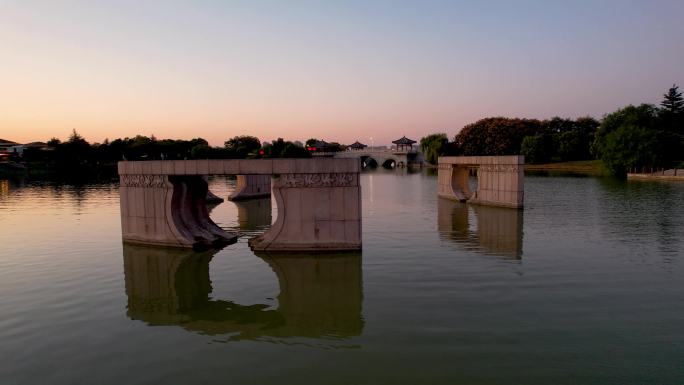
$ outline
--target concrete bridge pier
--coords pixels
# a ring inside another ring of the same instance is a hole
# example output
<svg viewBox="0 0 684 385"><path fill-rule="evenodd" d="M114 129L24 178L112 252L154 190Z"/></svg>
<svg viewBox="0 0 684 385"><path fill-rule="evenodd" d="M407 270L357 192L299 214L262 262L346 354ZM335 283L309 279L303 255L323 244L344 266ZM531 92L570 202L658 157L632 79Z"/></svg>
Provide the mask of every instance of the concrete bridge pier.
<svg viewBox="0 0 684 385"><path fill-rule="evenodd" d="M206 204L208 188L205 178L199 175L120 175L120 191L122 234L124 240L134 243L199 248L203 248L228 244L236 241L237 234L225 231L215 224L209 216Z"/></svg>
<svg viewBox="0 0 684 385"><path fill-rule="evenodd" d="M361 250L361 193L358 173L324 173L322 174L281 174L273 180L272 189L278 209L276 221L266 233L249 241L249 245L253 250L302 251L312 250L312 245L317 245L316 250L324 251ZM359 163L353 162L357 169Z"/></svg>
<svg viewBox="0 0 684 385"><path fill-rule="evenodd" d="M191 248L205 248L235 242L237 234L223 230L210 219L206 205L207 191L206 175L256 175L273 179L273 190L278 210L277 220L265 233L249 242L253 250L278 251L344 251L361 249L361 201L359 179L360 165L356 159L265 159L261 160L204 160L119 162L122 233L124 242Z"/></svg>
<svg viewBox="0 0 684 385"><path fill-rule="evenodd" d="M440 197L477 204L516 208L522 208L524 204L524 156L516 155L512 156L482 156L438 157L438 193ZM477 189L472 193L469 184L469 170L472 166L477 168Z"/></svg>
<svg viewBox="0 0 684 385"><path fill-rule="evenodd" d="M234 201L266 197L270 197L271 193L271 175L236 175L237 182L235 192L228 197L228 199Z"/></svg>

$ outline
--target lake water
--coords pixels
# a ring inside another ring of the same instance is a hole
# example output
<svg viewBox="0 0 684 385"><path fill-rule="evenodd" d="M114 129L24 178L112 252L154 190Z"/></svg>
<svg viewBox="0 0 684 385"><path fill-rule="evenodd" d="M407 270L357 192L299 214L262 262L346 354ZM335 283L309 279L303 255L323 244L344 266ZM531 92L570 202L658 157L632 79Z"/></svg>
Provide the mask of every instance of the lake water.
<svg viewBox="0 0 684 385"><path fill-rule="evenodd" d="M210 212L220 226L241 231L240 241L219 251L201 253L121 245L118 187L115 183L78 186L0 181L0 384L602 384L684 384L684 183L617 182L610 179L526 176L524 211L464 205L437 198L435 175L380 171L363 174L363 253L327 257L254 255L246 240L268 226L276 212L269 199L243 203L224 202ZM236 183L224 177L210 180L210 190L225 198Z"/></svg>

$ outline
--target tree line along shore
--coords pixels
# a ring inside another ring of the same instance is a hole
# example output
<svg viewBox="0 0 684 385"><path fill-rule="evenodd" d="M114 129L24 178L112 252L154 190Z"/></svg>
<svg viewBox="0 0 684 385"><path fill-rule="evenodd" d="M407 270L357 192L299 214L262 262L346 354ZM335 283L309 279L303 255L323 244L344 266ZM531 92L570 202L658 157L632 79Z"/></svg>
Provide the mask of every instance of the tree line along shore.
<svg viewBox="0 0 684 385"><path fill-rule="evenodd" d="M605 115L600 121L589 116L573 119L554 118L546 120L493 117L482 119L466 126L450 141L445 133L432 134L421 139L420 144L426 160L434 165L439 155L508 155L521 154L525 156L528 170L539 170L574 171L591 174L609 174L622 178L631 170L651 170L673 168L684 168L684 100L677 86L673 85L664 95L659 107L649 104L627 106ZM564 166L549 163L566 162Z"/></svg>
<svg viewBox="0 0 684 385"><path fill-rule="evenodd" d="M648 104L626 106L606 115L600 120L589 117L570 119L556 117L545 120L498 117L489 117L465 126L450 141L446 133L429 134L420 140L420 147L426 163L435 164L438 156L505 155L523 154L526 160L526 170L568 172L573 172L591 175L612 175L623 178L631 170L684 168L684 100L677 86L673 85L664 95L660 106ZM74 130L67 140L51 139L43 146L28 147L19 155L10 153L5 162L0 162L0 175L25 174L38 177L77 178L116 178L116 162L123 160L285 158L300 158L311 157L317 143L325 143L327 151L343 151L348 147L338 143L328 143L312 138L303 143L279 138L270 142L261 142L258 138L248 135L236 136L226 141L222 147L212 147L202 138L187 140L161 139L139 135L133 138L115 139L91 144Z"/></svg>

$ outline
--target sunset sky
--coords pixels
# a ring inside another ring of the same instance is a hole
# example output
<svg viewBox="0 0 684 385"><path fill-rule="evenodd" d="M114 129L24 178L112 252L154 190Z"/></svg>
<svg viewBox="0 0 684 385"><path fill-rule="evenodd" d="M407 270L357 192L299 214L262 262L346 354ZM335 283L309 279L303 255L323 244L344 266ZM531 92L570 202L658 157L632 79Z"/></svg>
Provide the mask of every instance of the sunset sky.
<svg viewBox="0 0 684 385"><path fill-rule="evenodd" d="M0 0L0 138L23 142L67 137L74 128L91 142L141 134L167 138L205 137L214 146L235 135L254 135L263 140L320 138L347 143L357 140L383 145L403 135L416 139L433 132L446 132L451 137L465 124L487 116L533 117L537 118L591 116L597 117L630 103L658 103L673 82L684 86L684 1L409 1L58 1Z"/></svg>

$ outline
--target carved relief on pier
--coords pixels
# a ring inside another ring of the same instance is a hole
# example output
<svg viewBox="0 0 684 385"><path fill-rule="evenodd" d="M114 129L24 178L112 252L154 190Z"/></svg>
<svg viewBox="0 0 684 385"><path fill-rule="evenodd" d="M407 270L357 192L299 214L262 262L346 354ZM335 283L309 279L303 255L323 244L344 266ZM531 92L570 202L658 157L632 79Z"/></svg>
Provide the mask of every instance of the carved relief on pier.
<svg viewBox="0 0 684 385"><path fill-rule="evenodd" d="M335 187L349 187L358 186L358 174L352 173L321 173L319 174L282 174L274 182L274 187L287 188L296 188Z"/></svg>
<svg viewBox="0 0 684 385"><path fill-rule="evenodd" d="M123 175L120 175L120 186L125 187L145 187L149 188L162 187L168 187L166 175L146 175L127 174Z"/></svg>

